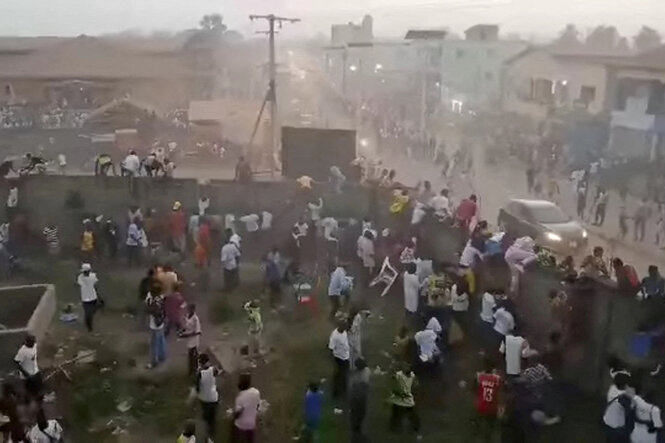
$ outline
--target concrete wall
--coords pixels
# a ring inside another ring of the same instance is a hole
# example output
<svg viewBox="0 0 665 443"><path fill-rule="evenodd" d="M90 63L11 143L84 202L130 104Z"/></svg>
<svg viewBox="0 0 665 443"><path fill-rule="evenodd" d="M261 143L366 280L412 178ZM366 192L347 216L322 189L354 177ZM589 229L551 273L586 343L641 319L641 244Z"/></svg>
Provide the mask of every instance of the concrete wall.
<svg viewBox="0 0 665 443"><path fill-rule="evenodd" d="M13 358L21 345L27 333L35 335L38 343L45 336L56 310L56 297L55 286L48 284L32 285L0 288L0 310L11 315L13 323L10 329L0 330L0 372L10 371L14 369Z"/></svg>
<svg viewBox="0 0 665 443"><path fill-rule="evenodd" d="M257 182L245 185L230 181L213 181L205 186L200 186L196 179L175 179L166 181L158 179L138 178L131 189L129 179L117 177L34 175L19 180L19 210L26 214L30 228L36 238L40 238L41 229L51 220L59 226L61 241L65 248L78 245L82 218L102 214L106 217L111 217L123 227L129 206L137 205L144 209L153 207L160 214L168 214L174 201L180 201L188 214L196 210L199 196L205 194L211 199L211 205L207 213L221 215L229 213L239 216L266 211L273 213L275 228L281 230L285 227L290 227L305 210L308 197L300 192L295 182L290 180L271 182ZM314 191L324 199L324 215L331 215L339 218L352 217L361 218L371 212L372 189L361 187L346 190L343 194L336 194L326 185L320 185ZM83 209L67 209L65 202L71 192L79 193L83 201ZM6 199L8 191L6 182L0 186L0 199Z"/></svg>

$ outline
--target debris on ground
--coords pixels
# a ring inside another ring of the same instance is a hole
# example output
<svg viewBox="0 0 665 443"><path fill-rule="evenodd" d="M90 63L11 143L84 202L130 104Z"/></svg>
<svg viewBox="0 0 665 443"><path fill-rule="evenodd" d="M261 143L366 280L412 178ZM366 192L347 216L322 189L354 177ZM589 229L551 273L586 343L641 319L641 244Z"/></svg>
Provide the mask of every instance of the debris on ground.
<svg viewBox="0 0 665 443"><path fill-rule="evenodd" d="M44 403L51 403L55 402L56 398L56 394L55 392L51 392L44 395L43 400Z"/></svg>
<svg viewBox="0 0 665 443"><path fill-rule="evenodd" d="M270 403L266 400L265 399L261 399L260 402L258 409L259 416L264 414L267 413L270 407Z"/></svg>
<svg viewBox="0 0 665 443"><path fill-rule="evenodd" d="M127 399L122 401L117 404L116 409L123 414L127 412L132 408L132 404L131 400Z"/></svg>
<svg viewBox="0 0 665 443"><path fill-rule="evenodd" d="M87 349L83 349L78 352L75 358L76 364L87 364L94 363L96 359L96 351Z"/></svg>
<svg viewBox="0 0 665 443"><path fill-rule="evenodd" d="M381 376L386 374L387 372L382 370L380 366L377 365L374 370L373 373L375 375Z"/></svg>

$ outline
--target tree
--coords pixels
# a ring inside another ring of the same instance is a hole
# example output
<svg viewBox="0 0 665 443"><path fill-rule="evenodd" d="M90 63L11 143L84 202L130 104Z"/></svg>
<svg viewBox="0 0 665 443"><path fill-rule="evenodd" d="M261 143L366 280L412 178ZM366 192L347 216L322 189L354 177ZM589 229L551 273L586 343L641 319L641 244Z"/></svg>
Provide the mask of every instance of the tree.
<svg viewBox="0 0 665 443"><path fill-rule="evenodd" d="M655 29L645 26L643 26L633 40L634 42L634 47L637 51L641 52L656 48L661 45L662 39L661 35Z"/></svg>
<svg viewBox="0 0 665 443"><path fill-rule="evenodd" d="M628 38L624 37L621 37L617 43L616 48L617 51L621 53L625 53L626 54L630 52L631 50L630 44Z"/></svg>
<svg viewBox="0 0 665 443"><path fill-rule="evenodd" d="M555 42L556 45L568 48L572 48L581 46L583 44L580 40L580 33L574 24L568 24L560 33L558 38Z"/></svg>
<svg viewBox="0 0 665 443"><path fill-rule="evenodd" d="M597 51L602 51L611 52L617 49L617 46L621 37L620 35L614 26L607 26L601 25L592 30L586 37L585 43L588 48Z"/></svg>
<svg viewBox="0 0 665 443"><path fill-rule="evenodd" d="M218 31L223 33L227 30L227 26L223 22L223 17L219 14L215 13L215 14L204 15L199 24L203 31Z"/></svg>

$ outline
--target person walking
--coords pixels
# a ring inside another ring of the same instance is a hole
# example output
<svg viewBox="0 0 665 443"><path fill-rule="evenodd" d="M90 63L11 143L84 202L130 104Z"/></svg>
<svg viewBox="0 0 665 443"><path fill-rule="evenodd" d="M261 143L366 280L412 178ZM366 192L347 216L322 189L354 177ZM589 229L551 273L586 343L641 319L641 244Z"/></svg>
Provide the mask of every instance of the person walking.
<svg viewBox="0 0 665 443"><path fill-rule="evenodd" d="M148 369L155 368L166 360L166 352L165 323L166 316L165 309L165 299L161 291L154 293L151 291L159 288L154 286L146 298L146 304L149 314L150 342L150 362L147 366Z"/></svg>
<svg viewBox="0 0 665 443"><path fill-rule="evenodd" d="M127 229L127 238L125 243L127 255L128 266L141 263L141 249L144 242L142 235L142 231L139 220L137 218L133 218Z"/></svg>
<svg viewBox="0 0 665 443"><path fill-rule="evenodd" d="M500 401L499 399L502 380L491 359L486 357L485 361L483 371L478 373L476 377L477 388L476 401L476 411L478 415L478 421L477 431L484 442L492 442L494 430L496 426L498 418Z"/></svg>
<svg viewBox="0 0 665 443"><path fill-rule="evenodd" d="M350 278L347 275L346 264L340 262L331 274L328 289L328 296L331 303L331 309L330 318L333 319L342 306L342 302L341 298L344 297L344 304L348 304L349 295L351 288Z"/></svg>
<svg viewBox="0 0 665 443"><path fill-rule="evenodd" d="M24 343L19 349L14 359L20 376L24 383L26 393L29 399L40 399L43 391L43 378L38 366L37 357L37 346L35 336L31 334L27 334L25 338Z"/></svg>
<svg viewBox="0 0 665 443"><path fill-rule="evenodd" d="M92 272L92 266L88 263L83 263L77 278L77 283L80 288L80 293L84 314L84 319L86 327L89 332L93 332L93 320L99 304L100 302L96 287L98 280L96 273Z"/></svg>
<svg viewBox="0 0 665 443"><path fill-rule="evenodd" d="M661 434L663 429L663 425L660 408L653 403L654 392L648 392L644 394L640 393L634 397L635 423L634 428L630 436L631 443L657 443Z"/></svg>
<svg viewBox="0 0 665 443"><path fill-rule="evenodd" d="M333 398L339 398L346 394L348 375L349 371L350 347L346 327L346 322L340 320L337 327L332 332L330 336L328 347L332 354L334 360L335 366L333 374Z"/></svg>
<svg viewBox="0 0 665 443"><path fill-rule="evenodd" d="M239 267L238 260L241 254L237 245L232 241L232 237L228 237L225 245L221 249L221 263L223 271L223 291L231 291L237 287L239 283Z"/></svg>
<svg viewBox="0 0 665 443"><path fill-rule="evenodd" d="M633 217L634 221L634 226L633 241L643 241L645 236L645 232L647 220L651 215L651 209L648 204L646 198L643 198L640 203L635 212Z"/></svg>
<svg viewBox="0 0 665 443"><path fill-rule="evenodd" d="M206 432L208 441L212 442L215 438L216 432L217 410L219 402L219 395L216 378L221 373L220 369L213 366L208 355L203 353L198 356L199 367L195 385L197 396L201 406L202 419L206 426Z"/></svg>
<svg viewBox="0 0 665 443"><path fill-rule="evenodd" d="M629 440L629 432L626 426L626 420L627 412L633 408L633 399L628 389L629 378L631 377L624 373L617 373L614 377L613 382L607 393L605 411L603 417L607 440L608 443L627 443Z"/></svg>
<svg viewBox="0 0 665 443"><path fill-rule="evenodd" d="M349 389L349 406L350 410L349 412L351 428L351 443L364 443L363 424L367 410L367 402L369 391L369 384L371 372L364 359L360 358L355 361L354 370L350 378Z"/></svg>
<svg viewBox="0 0 665 443"><path fill-rule="evenodd" d="M322 416L324 396L319 387L319 382L313 381L308 384L308 389L305 395L304 404L304 427L300 437L300 443L311 443L316 440L317 431L321 421Z"/></svg>
<svg viewBox="0 0 665 443"><path fill-rule="evenodd" d="M240 374L238 385L239 392L236 397L234 407L234 420L230 442L233 443L254 443L258 413L261 400L259 390L253 387L251 383L251 375L247 373Z"/></svg>
<svg viewBox="0 0 665 443"><path fill-rule="evenodd" d="M598 194L594 219L594 225L598 226L602 226L604 224L607 205L609 197L609 193L604 189L600 188Z"/></svg>
<svg viewBox="0 0 665 443"><path fill-rule="evenodd" d="M390 425L391 431L396 432L400 430L404 416L407 417L415 434L418 441L422 440L420 433L420 421L415 406L415 399L412 391L417 383L416 377L412 370L408 369L406 364L402 364L402 368L394 372L392 376L392 390L388 400L391 406Z"/></svg>
<svg viewBox="0 0 665 443"><path fill-rule="evenodd" d="M183 211L181 202L175 201L172 207L168 225L172 249L175 253L176 252L184 259L186 248L186 236L187 222L185 212Z"/></svg>

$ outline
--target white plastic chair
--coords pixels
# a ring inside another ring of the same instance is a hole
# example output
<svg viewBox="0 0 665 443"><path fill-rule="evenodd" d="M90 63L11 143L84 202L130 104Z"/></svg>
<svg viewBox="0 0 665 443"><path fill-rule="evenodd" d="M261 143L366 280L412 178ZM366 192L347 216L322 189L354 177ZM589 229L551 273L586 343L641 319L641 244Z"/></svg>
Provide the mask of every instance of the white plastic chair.
<svg viewBox="0 0 665 443"><path fill-rule="evenodd" d="M379 273L371 282L369 286L373 287L380 283L385 283L386 286L381 294L382 297L386 295L392 286L399 275L397 271L390 263L388 256L384 260Z"/></svg>

